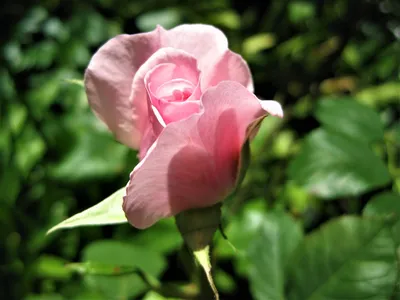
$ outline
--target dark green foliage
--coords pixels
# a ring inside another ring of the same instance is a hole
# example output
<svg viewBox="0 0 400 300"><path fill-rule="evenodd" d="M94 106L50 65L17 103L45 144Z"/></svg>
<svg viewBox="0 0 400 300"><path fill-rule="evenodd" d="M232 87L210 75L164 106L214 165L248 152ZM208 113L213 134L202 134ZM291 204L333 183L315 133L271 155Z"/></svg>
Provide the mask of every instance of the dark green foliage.
<svg viewBox="0 0 400 300"><path fill-rule="evenodd" d="M127 224L98 227L81 227L45 235L48 229L69 217L94 205L125 185L137 160L135 152L118 143L90 111L80 80L91 56L100 45L117 34L151 30L158 22L169 28L181 23L207 23L220 27L228 37L231 49L239 53L248 61L254 77L256 94L261 98L279 100L284 107L285 119L266 118L251 145L252 159L240 189L224 204L223 212L225 232L236 251L218 234L215 240L215 277L222 299L316 299L399 299L400 201L400 82L400 6L397 0L335 0L327 1L293 0L248 1L222 0L199 1L157 0L142 1L132 0L56 1L4 1L0 13L4 25L0 47L0 181L1 299L51 300L124 299L163 300L167 290L193 296L197 291L187 284L191 279L181 261L190 260L186 252L180 250L182 241L172 219L162 221L146 231L137 231Z"/></svg>

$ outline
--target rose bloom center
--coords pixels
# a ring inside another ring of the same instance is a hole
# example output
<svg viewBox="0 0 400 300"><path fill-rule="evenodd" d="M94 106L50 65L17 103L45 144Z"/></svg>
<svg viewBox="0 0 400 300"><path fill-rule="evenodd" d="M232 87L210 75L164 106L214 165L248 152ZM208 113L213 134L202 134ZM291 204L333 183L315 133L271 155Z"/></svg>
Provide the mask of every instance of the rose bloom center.
<svg viewBox="0 0 400 300"><path fill-rule="evenodd" d="M188 99L192 94L195 87L190 81L184 79L178 78L180 79L174 79L167 82L161 85L156 91L156 97L167 102L182 102Z"/></svg>

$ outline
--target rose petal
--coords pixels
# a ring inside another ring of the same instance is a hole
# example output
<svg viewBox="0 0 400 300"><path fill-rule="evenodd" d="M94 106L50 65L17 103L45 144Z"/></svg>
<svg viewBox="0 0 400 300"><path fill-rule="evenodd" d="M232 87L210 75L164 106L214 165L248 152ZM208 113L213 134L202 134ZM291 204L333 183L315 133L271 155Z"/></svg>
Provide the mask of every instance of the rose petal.
<svg viewBox="0 0 400 300"><path fill-rule="evenodd" d="M145 82L151 103L159 114L159 116L165 124L178 121L191 115L191 114L199 112L200 108L200 101L194 101L189 99L186 101L181 100L173 101L173 94L174 90L183 90L186 88L191 90L196 89L190 81L180 78L168 80L182 74L179 71L174 73L178 68L176 65L168 63L158 65L148 72L145 77ZM163 78L170 81L163 82ZM197 75L196 81L198 80L199 72Z"/></svg>
<svg viewBox="0 0 400 300"><path fill-rule="evenodd" d="M208 87L217 85L219 82L227 80L235 81L240 83L244 86L252 93L254 89L251 73L247 64L245 60L239 55L229 50L227 50L217 63L216 63L202 73L201 86L202 90L206 90Z"/></svg>
<svg viewBox="0 0 400 300"><path fill-rule="evenodd" d="M225 81L206 91L202 98L204 110L178 122L171 123L166 126L143 160L132 172L127 188L127 194L124 198L123 208L130 223L137 228L145 228L150 226L160 219L174 215L184 210L192 208L209 206L223 200L233 187L236 179L240 151L245 139L246 130L249 125L265 113L262 108L258 99L241 84L229 81Z"/></svg>
<svg viewBox="0 0 400 300"><path fill-rule="evenodd" d="M204 70L204 68L211 65L223 55L228 48L228 42L226 37L222 31L213 26L200 24L184 24L176 27L170 30L163 31L162 36L162 42L164 46L181 49L195 57L198 61L200 70Z"/></svg>
<svg viewBox="0 0 400 300"><path fill-rule="evenodd" d="M182 65L176 65L172 63L163 63L156 66L149 71L146 75L144 79L146 87L151 94L151 95L160 99L160 98L172 96L174 89L182 90L186 88L193 90L198 83L200 73L197 69L196 65L185 65L185 61Z"/></svg>
<svg viewBox="0 0 400 300"><path fill-rule="evenodd" d="M123 208L132 225L138 228L145 228L150 226L160 219L166 217L170 216L174 213L188 208L188 202L187 195L192 195L190 200L194 202L200 202L214 196L214 192L210 192L210 187L213 186L212 174L208 175L212 169L210 165L210 160L206 151L197 145L192 145L187 143L184 137L188 138L187 133L177 130L169 130L166 134L162 133L163 138L156 141L149 150L141 165L134 169L131 175L131 179L128 185L127 190L128 195L124 197ZM190 167L185 169L182 164ZM202 163L198 164L200 158ZM194 182L197 186L193 186Z"/></svg>
<svg viewBox="0 0 400 300"><path fill-rule="evenodd" d="M283 110L281 106L278 102L271 100L260 100L260 103L263 109L269 114L273 116L277 116L278 117L283 118L284 115Z"/></svg>
<svg viewBox="0 0 400 300"><path fill-rule="evenodd" d="M139 69L135 75L132 84L132 91L131 98L134 103L147 103L148 101L146 86L149 82L145 82L146 75L156 66L162 64L173 64L179 66L178 71L188 77L192 80L201 72L197 68L197 62L194 57L181 50L170 48L162 48L155 52ZM149 125L149 120L153 118L146 112L138 111L137 119L138 123L137 127L141 129L143 133Z"/></svg>
<svg viewBox="0 0 400 300"><path fill-rule="evenodd" d="M133 35L120 35L110 40L101 47L92 58L85 73L85 86L90 106L94 112L108 127L115 135L119 141L133 148L138 148L140 139L143 131L136 126L134 117L132 104L129 98L131 91L132 80L135 73L144 62L161 46L160 41L160 27L151 32ZM142 103L135 103L135 109L137 116L146 110L146 102Z"/></svg>
<svg viewBox="0 0 400 300"><path fill-rule="evenodd" d="M182 101L186 100L183 93L184 90L188 90L190 94L189 95L190 97L191 92L194 88L193 84L189 81L184 79L178 78L166 82L160 86L158 88L155 94L157 98L161 99L166 98L164 99L168 99L171 101Z"/></svg>
<svg viewBox="0 0 400 300"><path fill-rule="evenodd" d="M191 115L200 111L201 105L199 100L188 100L190 101L176 102L169 102L161 101L159 105L161 112L162 110L162 117L166 124L168 124L172 122L176 122L188 117Z"/></svg>

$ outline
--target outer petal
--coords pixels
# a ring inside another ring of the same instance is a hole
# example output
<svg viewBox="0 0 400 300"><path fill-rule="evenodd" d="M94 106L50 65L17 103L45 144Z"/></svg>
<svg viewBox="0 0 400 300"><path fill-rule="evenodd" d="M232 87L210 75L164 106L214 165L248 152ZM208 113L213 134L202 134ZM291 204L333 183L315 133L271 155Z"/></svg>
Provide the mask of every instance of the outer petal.
<svg viewBox="0 0 400 300"><path fill-rule="evenodd" d="M188 142L190 138L190 131L188 127L184 128L173 126L167 126L168 130L164 130L158 139L149 150L146 156L133 171L127 189L127 196L124 197L123 208L128 219L132 225L138 228L145 228L150 226L160 219L174 214L190 207L195 203L214 201L216 185L212 170L212 160L207 152L198 145ZM194 116L184 125L194 127L198 116Z"/></svg>
<svg viewBox="0 0 400 300"><path fill-rule="evenodd" d="M244 141L247 127L255 120L265 114L257 98L238 82L225 81L206 91L201 99L205 109L202 112L166 126L145 157L132 173L127 188L127 194L124 198L123 208L130 223L137 228L147 228L161 218L172 216L184 210L192 208L209 206L223 200L233 187L235 183L240 152Z"/></svg>
<svg viewBox="0 0 400 300"><path fill-rule="evenodd" d="M132 35L120 35L110 40L100 48L92 58L85 73L85 86L90 106L98 117L101 119L116 136L119 141L133 148L138 148L140 139L142 134L141 129L135 126L131 101L129 97L131 93L131 86L134 75L141 65L155 52L161 47L160 38L161 27L151 32ZM146 110L146 102L142 103L134 103L137 116Z"/></svg>
<svg viewBox="0 0 400 300"><path fill-rule="evenodd" d="M277 116L278 117L283 118L284 115L283 110L281 106L278 102L271 100L261 100L260 103L263 109L269 114L273 116Z"/></svg>
<svg viewBox="0 0 400 300"><path fill-rule="evenodd" d="M167 30L162 33L162 42L165 47L170 47L184 50L194 56L198 60L200 69L203 70L208 66L214 64L225 52L228 48L228 42L224 33L215 27L209 25L197 24L184 24L176 27L170 30Z"/></svg>
<svg viewBox="0 0 400 300"><path fill-rule="evenodd" d="M179 26L167 31L163 31L162 36L162 41L163 45L176 48L181 49L193 55L198 61L199 68L203 72L201 86L202 90L215 85L222 81L227 80L237 81L246 87L249 91L253 92L253 86L252 77L249 69L247 63L243 60L241 56L233 52L228 49L228 42L226 37L222 31L210 25L193 24Z"/></svg>
<svg viewBox="0 0 400 300"><path fill-rule="evenodd" d="M235 81L240 83L244 86L251 92L254 90L252 78L250 70L246 62L240 55L233 52L229 50L226 50L223 56L213 65L205 71L202 75L201 84L202 90L206 90L208 87L217 85L219 82L227 80Z"/></svg>

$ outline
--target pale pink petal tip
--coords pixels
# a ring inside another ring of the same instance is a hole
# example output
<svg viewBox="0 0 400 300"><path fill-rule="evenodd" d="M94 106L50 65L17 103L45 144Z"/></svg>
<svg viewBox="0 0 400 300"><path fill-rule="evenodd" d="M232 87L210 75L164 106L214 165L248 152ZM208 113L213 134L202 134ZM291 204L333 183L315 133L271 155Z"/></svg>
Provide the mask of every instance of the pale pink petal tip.
<svg viewBox="0 0 400 300"><path fill-rule="evenodd" d="M281 106L278 102L271 100L260 100L260 103L263 109L269 114L273 116L277 116L278 117L283 118L284 115L283 110Z"/></svg>

